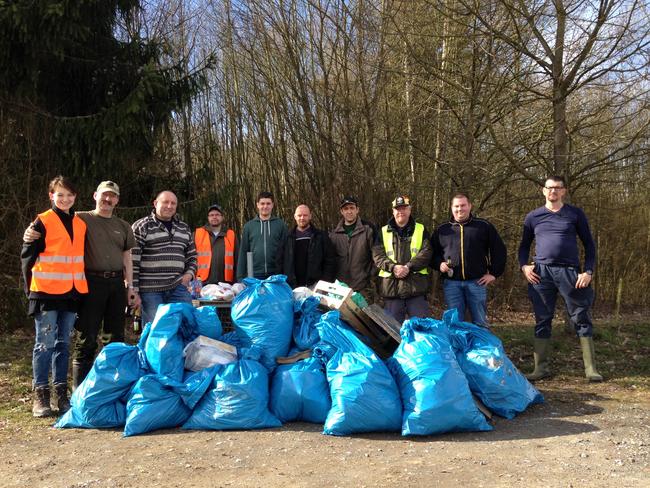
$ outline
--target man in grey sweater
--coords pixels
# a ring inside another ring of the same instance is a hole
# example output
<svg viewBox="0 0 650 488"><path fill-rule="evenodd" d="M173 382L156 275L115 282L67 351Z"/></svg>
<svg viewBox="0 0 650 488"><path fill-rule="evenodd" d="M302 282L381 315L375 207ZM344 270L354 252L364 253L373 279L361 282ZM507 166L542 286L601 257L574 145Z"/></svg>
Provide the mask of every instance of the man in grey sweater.
<svg viewBox="0 0 650 488"><path fill-rule="evenodd" d="M135 222L132 227L136 243L132 250L133 268L133 288L139 292L142 304L142 320L144 324L153 321L159 304L179 302L191 303L191 296L187 286L195 276L197 268L197 255L192 231L188 225L180 220L176 212L178 203L176 195L170 191L161 191L154 201L154 209L150 215Z"/></svg>

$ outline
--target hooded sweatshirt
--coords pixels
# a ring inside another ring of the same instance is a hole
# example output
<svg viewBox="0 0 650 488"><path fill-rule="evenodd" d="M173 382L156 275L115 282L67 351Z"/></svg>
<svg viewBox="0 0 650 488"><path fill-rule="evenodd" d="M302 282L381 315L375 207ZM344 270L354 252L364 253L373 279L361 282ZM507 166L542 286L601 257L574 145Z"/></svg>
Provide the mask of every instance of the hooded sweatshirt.
<svg viewBox="0 0 650 488"><path fill-rule="evenodd" d="M279 217L272 217L268 220L261 220L258 216L244 224L241 238L237 266L237 281L243 280L247 275L247 252L253 252L253 273L255 278L263 279L280 272L278 258L288 234L287 225Z"/></svg>

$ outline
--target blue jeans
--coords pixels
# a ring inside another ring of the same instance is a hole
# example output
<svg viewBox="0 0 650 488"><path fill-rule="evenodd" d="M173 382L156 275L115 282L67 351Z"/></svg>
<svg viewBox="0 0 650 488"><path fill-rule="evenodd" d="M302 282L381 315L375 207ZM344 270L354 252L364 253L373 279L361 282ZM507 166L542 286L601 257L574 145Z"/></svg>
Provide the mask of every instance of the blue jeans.
<svg viewBox="0 0 650 488"><path fill-rule="evenodd" d="M535 338L550 338L558 291L562 295L571 321L579 337L591 337L593 332L590 310L594 297L592 286L584 288L575 288L578 274L578 270L574 267L552 266L540 264L535 264L535 271L540 277L540 283L536 285L528 284L528 293L532 303L536 321L535 330Z"/></svg>
<svg viewBox="0 0 650 488"><path fill-rule="evenodd" d="M36 334L32 357L33 371L33 387L47 386L49 382L49 372L51 367L53 384L63 384L67 383L68 364L70 352L69 347L74 324L77 314L73 312L55 310L42 312L35 314L35 328Z"/></svg>
<svg viewBox="0 0 650 488"><path fill-rule="evenodd" d="M474 324L484 327L489 327L487 320L487 286L478 285L475 280L460 280L444 279L443 286L445 301L448 309L456 308L458 312L458 316L461 321L464 321L465 310L469 309Z"/></svg>
<svg viewBox="0 0 650 488"><path fill-rule="evenodd" d="M140 295L141 298L142 320L143 325L153 321L158 307L161 304L176 303L191 303L192 301L191 295L186 286L181 283L174 288L165 291L157 292L141 292Z"/></svg>

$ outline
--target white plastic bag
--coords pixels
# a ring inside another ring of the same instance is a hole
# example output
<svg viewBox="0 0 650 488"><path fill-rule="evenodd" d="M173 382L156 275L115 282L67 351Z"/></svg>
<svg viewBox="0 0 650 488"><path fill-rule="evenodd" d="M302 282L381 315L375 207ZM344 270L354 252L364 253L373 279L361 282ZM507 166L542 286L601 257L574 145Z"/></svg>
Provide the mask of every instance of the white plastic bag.
<svg viewBox="0 0 650 488"><path fill-rule="evenodd" d="M183 356L185 357L184 368L193 371L198 371L217 364L228 364L237 361L237 350L235 346L204 336L199 336L185 347L183 351Z"/></svg>
<svg viewBox="0 0 650 488"><path fill-rule="evenodd" d="M220 283L218 284L209 284L203 287L200 294L202 298L210 300L232 301L235 295L233 291L232 286L226 283Z"/></svg>
<svg viewBox="0 0 650 488"><path fill-rule="evenodd" d="M232 290L235 296L242 292L246 287L247 286L242 283L234 283L236 284L232 285Z"/></svg>
<svg viewBox="0 0 650 488"><path fill-rule="evenodd" d="M294 302L295 301L299 301L310 296L314 295L313 291L310 289L306 287L298 287L292 290Z"/></svg>

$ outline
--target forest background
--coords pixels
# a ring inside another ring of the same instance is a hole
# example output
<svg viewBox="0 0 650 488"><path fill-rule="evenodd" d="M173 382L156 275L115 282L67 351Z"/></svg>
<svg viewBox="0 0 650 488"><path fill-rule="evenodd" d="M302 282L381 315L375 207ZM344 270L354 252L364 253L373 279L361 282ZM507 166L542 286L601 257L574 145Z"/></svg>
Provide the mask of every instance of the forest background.
<svg viewBox="0 0 650 488"><path fill-rule="evenodd" d="M93 208L92 194L99 180L114 179L121 186L120 216L131 222L147 214L157 190L171 189L179 196L181 217L196 227L204 222L207 205L217 202L226 209L228 224L238 230L255 212L255 197L261 189L275 193L277 214L290 223L296 204L309 203L318 227L331 228L339 218L338 203L345 193L359 196L363 217L381 225L390 217L390 202L398 192L412 196L415 217L430 229L448 218L450 192L460 189L471 193L475 214L493 222L508 245L509 265L493 290L492 310L528 309L525 285L515 257L525 214L543 203L541 187L547 174L562 174L568 182L570 202L586 210L599 249L595 283L598 307L614 313L645 308L650 279L650 217L648 159L650 151L650 14L648 2L631 0L85 0L22 2L0 0L0 225L0 333L10 332L26 323L19 259L22 231L47 204L46 184L57 173L72 177L79 189L77 209Z"/></svg>

